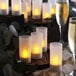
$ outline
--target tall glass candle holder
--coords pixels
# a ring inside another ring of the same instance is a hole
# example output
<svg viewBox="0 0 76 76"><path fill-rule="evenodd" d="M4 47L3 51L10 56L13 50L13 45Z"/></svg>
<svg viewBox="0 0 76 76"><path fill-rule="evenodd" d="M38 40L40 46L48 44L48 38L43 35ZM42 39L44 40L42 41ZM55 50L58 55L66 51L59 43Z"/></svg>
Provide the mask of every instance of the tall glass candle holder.
<svg viewBox="0 0 76 76"><path fill-rule="evenodd" d="M29 17L31 14L31 0L25 0L27 5L26 9L27 9Z"/></svg>
<svg viewBox="0 0 76 76"><path fill-rule="evenodd" d="M42 57L42 33L40 32L32 32L31 35L32 40L31 41L32 47L31 45L32 50L31 51L32 55L32 59L41 59Z"/></svg>
<svg viewBox="0 0 76 76"><path fill-rule="evenodd" d="M58 71L62 71L62 43L57 42L53 42L51 43L50 44L50 63L51 71L57 72Z"/></svg>
<svg viewBox="0 0 76 76"><path fill-rule="evenodd" d="M32 0L32 18L35 19L40 19L41 17L41 12L42 4L42 0Z"/></svg>
<svg viewBox="0 0 76 76"><path fill-rule="evenodd" d="M36 27L36 31L39 32L43 33L42 34L42 46L43 52L46 52L47 50L47 27Z"/></svg>
<svg viewBox="0 0 76 76"><path fill-rule="evenodd" d="M22 13L24 16L25 22L29 21L28 20L28 13L26 0L24 0L22 3Z"/></svg>
<svg viewBox="0 0 76 76"><path fill-rule="evenodd" d="M0 13L1 15L5 15L9 14L9 1L7 0L0 0Z"/></svg>
<svg viewBox="0 0 76 76"><path fill-rule="evenodd" d="M50 9L51 17L54 17L56 14L56 0L48 0L48 3L50 3L50 7L52 7Z"/></svg>
<svg viewBox="0 0 76 76"><path fill-rule="evenodd" d="M26 63L30 63L31 61L31 37L26 35L24 36L19 36L19 56L21 61Z"/></svg>
<svg viewBox="0 0 76 76"><path fill-rule="evenodd" d="M51 16L50 9L50 3L46 2L42 4L42 21L45 22L49 20L50 20Z"/></svg>
<svg viewBox="0 0 76 76"><path fill-rule="evenodd" d="M21 13L21 0L11 0L12 8L12 15L20 15Z"/></svg>

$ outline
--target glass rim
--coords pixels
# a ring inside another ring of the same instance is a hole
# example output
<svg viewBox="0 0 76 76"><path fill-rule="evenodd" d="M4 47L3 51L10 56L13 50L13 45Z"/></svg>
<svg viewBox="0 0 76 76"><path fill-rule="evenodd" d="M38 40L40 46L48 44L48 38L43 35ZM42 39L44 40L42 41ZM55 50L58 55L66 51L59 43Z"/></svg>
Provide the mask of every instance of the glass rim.
<svg viewBox="0 0 76 76"><path fill-rule="evenodd" d="M42 26L40 27L36 27L36 29L47 29L47 27Z"/></svg>
<svg viewBox="0 0 76 76"><path fill-rule="evenodd" d="M35 35L39 34L43 34L41 32L35 31L37 32L32 32L31 35L37 34Z"/></svg>
<svg viewBox="0 0 76 76"><path fill-rule="evenodd" d="M19 38L28 38L32 36L29 35L20 35Z"/></svg>
<svg viewBox="0 0 76 76"><path fill-rule="evenodd" d="M63 44L60 42L52 42L51 41L50 46L52 45L61 46L62 48Z"/></svg>

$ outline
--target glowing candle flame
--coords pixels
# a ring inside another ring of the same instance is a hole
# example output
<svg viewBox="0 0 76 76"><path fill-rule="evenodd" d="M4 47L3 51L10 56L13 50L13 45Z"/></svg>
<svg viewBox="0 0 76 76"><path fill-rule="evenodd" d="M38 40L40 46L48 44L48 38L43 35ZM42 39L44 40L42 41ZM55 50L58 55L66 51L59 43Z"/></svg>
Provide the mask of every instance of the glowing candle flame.
<svg viewBox="0 0 76 76"><path fill-rule="evenodd" d="M26 12L24 11L22 11L22 14L25 16L23 17L27 19L27 17L28 17Z"/></svg>
<svg viewBox="0 0 76 76"><path fill-rule="evenodd" d="M29 58L30 56L29 57L29 52L26 48L25 50L22 50L20 54L21 54L21 58Z"/></svg>
<svg viewBox="0 0 76 76"><path fill-rule="evenodd" d="M50 60L50 64L53 65L60 65L61 64L58 56L53 56Z"/></svg>
<svg viewBox="0 0 76 76"><path fill-rule="evenodd" d="M6 3L2 3L0 7L2 9L6 9Z"/></svg>
<svg viewBox="0 0 76 76"><path fill-rule="evenodd" d="M39 54L40 53L39 48L36 44L33 48L33 52L32 50L33 54Z"/></svg>
<svg viewBox="0 0 76 76"><path fill-rule="evenodd" d="M36 9L33 11L33 15L37 16L41 14L40 13L38 9Z"/></svg>
<svg viewBox="0 0 76 76"><path fill-rule="evenodd" d="M12 10L17 11L19 10L19 7L16 3L14 6L14 9Z"/></svg>
<svg viewBox="0 0 76 76"><path fill-rule="evenodd" d="M45 19L46 18L50 18L50 13L47 12L45 13L43 18Z"/></svg>

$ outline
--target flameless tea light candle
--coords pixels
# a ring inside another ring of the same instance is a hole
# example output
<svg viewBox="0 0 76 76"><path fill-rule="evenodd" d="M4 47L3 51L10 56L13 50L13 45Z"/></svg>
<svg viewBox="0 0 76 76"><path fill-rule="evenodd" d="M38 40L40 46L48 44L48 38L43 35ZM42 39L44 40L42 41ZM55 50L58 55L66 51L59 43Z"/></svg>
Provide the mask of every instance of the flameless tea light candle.
<svg viewBox="0 0 76 76"><path fill-rule="evenodd" d="M42 42L41 44L42 40L42 33L40 32L32 32L31 35L32 40L31 38L31 45L32 43L31 48L32 48L31 51L32 55L32 59L41 59L42 57Z"/></svg>
<svg viewBox="0 0 76 76"><path fill-rule="evenodd" d="M42 10L42 20L44 21L46 19L50 19L51 18L50 9L50 4L48 3L43 3Z"/></svg>
<svg viewBox="0 0 76 76"><path fill-rule="evenodd" d="M56 13L56 8L57 7L53 6L50 11L51 13L51 15L55 15Z"/></svg>
<svg viewBox="0 0 76 76"><path fill-rule="evenodd" d="M48 0L48 3L50 3L50 7L52 7L50 9L51 17L55 15L56 13L56 0Z"/></svg>
<svg viewBox="0 0 76 76"><path fill-rule="evenodd" d="M1 15L5 15L9 14L9 4L8 0L0 0L0 13Z"/></svg>
<svg viewBox="0 0 76 76"><path fill-rule="evenodd" d="M39 32L41 32L43 37L42 40L42 46L43 52L46 52L47 50L47 27L36 27L36 31Z"/></svg>
<svg viewBox="0 0 76 76"><path fill-rule="evenodd" d="M25 35L27 36L19 36L19 54L21 61L28 63L32 62L31 61L31 40L30 36L29 36Z"/></svg>
<svg viewBox="0 0 76 76"><path fill-rule="evenodd" d="M60 71L62 66L62 43L57 42L54 42L50 43L50 66L52 71Z"/></svg>
<svg viewBox="0 0 76 76"><path fill-rule="evenodd" d="M27 8L28 14L29 15L31 15L31 0L25 0L27 5L26 10Z"/></svg>
<svg viewBox="0 0 76 76"><path fill-rule="evenodd" d="M12 15L20 15L21 13L21 0L11 0L12 8Z"/></svg>
<svg viewBox="0 0 76 76"><path fill-rule="evenodd" d="M42 0L32 0L32 18L35 19L40 19L41 17L41 10L42 4Z"/></svg>
<svg viewBox="0 0 76 76"><path fill-rule="evenodd" d="M22 5L23 7L24 5L24 11L26 9L28 16L32 15L31 14L31 0L23 0Z"/></svg>
<svg viewBox="0 0 76 76"><path fill-rule="evenodd" d="M23 2L22 3L22 13L24 16L25 22L29 21L28 20L28 15L27 6L26 1L25 3L26 0Z"/></svg>
<svg viewBox="0 0 76 76"><path fill-rule="evenodd" d="M25 12L23 9L22 14L24 15L25 21L26 22L28 18L28 14L26 10Z"/></svg>

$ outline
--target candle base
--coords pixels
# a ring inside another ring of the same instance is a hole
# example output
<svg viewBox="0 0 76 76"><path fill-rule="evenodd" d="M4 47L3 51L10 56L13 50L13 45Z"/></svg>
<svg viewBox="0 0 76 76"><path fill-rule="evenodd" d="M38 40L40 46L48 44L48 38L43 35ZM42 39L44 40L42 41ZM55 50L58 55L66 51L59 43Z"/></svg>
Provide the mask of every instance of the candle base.
<svg viewBox="0 0 76 76"><path fill-rule="evenodd" d="M51 18L45 18L47 19L42 19L43 24L44 23L49 22L51 22Z"/></svg>
<svg viewBox="0 0 76 76"><path fill-rule="evenodd" d="M61 72L62 71L62 67L60 66L56 66L50 65L50 71L53 72Z"/></svg>
<svg viewBox="0 0 76 76"><path fill-rule="evenodd" d="M8 14L6 10L0 10L0 15L7 15Z"/></svg>
<svg viewBox="0 0 76 76"><path fill-rule="evenodd" d="M24 59L26 58L20 58L21 61L25 63L31 63L31 59L29 58Z"/></svg>
<svg viewBox="0 0 76 76"><path fill-rule="evenodd" d="M41 59L42 57L42 55L38 54L32 54L32 59Z"/></svg>
<svg viewBox="0 0 76 76"><path fill-rule="evenodd" d="M20 12L18 11L12 11L12 15L20 15Z"/></svg>
<svg viewBox="0 0 76 76"><path fill-rule="evenodd" d="M41 19L41 16L33 16L32 19Z"/></svg>

